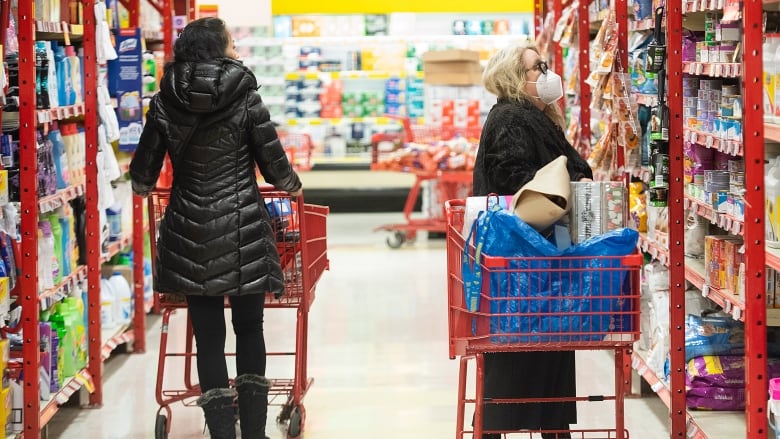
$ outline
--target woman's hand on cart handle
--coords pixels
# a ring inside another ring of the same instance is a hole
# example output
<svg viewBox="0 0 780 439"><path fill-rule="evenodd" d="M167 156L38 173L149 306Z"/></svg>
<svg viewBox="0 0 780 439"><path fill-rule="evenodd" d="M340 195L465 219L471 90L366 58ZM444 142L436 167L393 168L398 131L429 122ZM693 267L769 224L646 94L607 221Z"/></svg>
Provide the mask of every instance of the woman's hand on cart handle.
<svg viewBox="0 0 780 439"><path fill-rule="evenodd" d="M593 182L593 179L584 177L579 179L579 182Z"/></svg>
<svg viewBox="0 0 780 439"><path fill-rule="evenodd" d="M303 190L304 189L300 188L298 190L290 192L288 192L289 195L293 197L298 197L302 195L303 194Z"/></svg>

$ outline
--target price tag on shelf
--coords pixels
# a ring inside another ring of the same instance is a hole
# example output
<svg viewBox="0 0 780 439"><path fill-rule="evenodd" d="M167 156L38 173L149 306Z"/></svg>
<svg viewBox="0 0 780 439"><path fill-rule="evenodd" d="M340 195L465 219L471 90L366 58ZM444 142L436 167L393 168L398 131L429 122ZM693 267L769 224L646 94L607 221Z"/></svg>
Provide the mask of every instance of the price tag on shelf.
<svg viewBox="0 0 780 439"><path fill-rule="evenodd" d="M62 32L64 33L64 42L65 46L70 46L71 44L70 39L70 35L68 23L62 20L61 24L62 28Z"/></svg>
<svg viewBox="0 0 780 439"><path fill-rule="evenodd" d="M741 233L741 223L735 220L732 223L731 233L736 235Z"/></svg>
<svg viewBox="0 0 780 439"><path fill-rule="evenodd" d="M714 137L711 135L706 135L706 139L705 143L707 148L713 148L715 141Z"/></svg>
<svg viewBox="0 0 780 439"><path fill-rule="evenodd" d="M655 393L656 393L665 388L665 387L663 383L664 382L658 381L652 385L651 388Z"/></svg>
<svg viewBox="0 0 780 439"><path fill-rule="evenodd" d="M710 219L711 224L716 225L718 224L718 215L714 210Z"/></svg>
<svg viewBox="0 0 780 439"><path fill-rule="evenodd" d="M707 297L708 297L710 292L710 288L709 285L704 284L702 288L702 296L706 298Z"/></svg>
<svg viewBox="0 0 780 439"><path fill-rule="evenodd" d="M647 253L648 251L649 245L647 240L643 238L640 245L643 252Z"/></svg>
<svg viewBox="0 0 780 439"><path fill-rule="evenodd" d="M724 299L724 306L723 308L726 313L730 313L732 311L733 305L730 301Z"/></svg>
<svg viewBox="0 0 780 439"><path fill-rule="evenodd" d="M741 155L741 144L736 142L732 142L732 150L731 155L733 155L738 156L736 155Z"/></svg>
<svg viewBox="0 0 780 439"><path fill-rule="evenodd" d="M719 226L725 230L729 230L731 228L732 224L732 223L731 219L727 216L722 216L720 217L721 221L721 226Z"/></svg>
<svg viewBox="0 0 780 439"><path fill-rule="evenodd" d="M740 320L742 312L740 307L736 306L735 306L732 311L732 316L734 320Z"/></svg>
<svg viewBox="0 0 780 439"><path fill-rule="evenodd" d="M660 256L660 261L662 265L667 266L669 265L669 263L667 255L665 253L661 253Z"/></svg>

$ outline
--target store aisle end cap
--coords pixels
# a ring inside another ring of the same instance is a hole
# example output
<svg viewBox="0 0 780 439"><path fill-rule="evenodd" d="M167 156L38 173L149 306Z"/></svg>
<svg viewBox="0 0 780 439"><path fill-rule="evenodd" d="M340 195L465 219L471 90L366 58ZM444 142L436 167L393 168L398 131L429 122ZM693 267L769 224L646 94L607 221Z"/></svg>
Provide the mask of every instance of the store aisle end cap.
<svg viewBox="0 0 780 439"><path fill-rule="evenodd" d="M534 178L516 192L512 199L511 207L515 214L528 224L540 231L549 227L555 223L567 213L570 207L571 189L566 156L560 156L537 171Z"/></svg>

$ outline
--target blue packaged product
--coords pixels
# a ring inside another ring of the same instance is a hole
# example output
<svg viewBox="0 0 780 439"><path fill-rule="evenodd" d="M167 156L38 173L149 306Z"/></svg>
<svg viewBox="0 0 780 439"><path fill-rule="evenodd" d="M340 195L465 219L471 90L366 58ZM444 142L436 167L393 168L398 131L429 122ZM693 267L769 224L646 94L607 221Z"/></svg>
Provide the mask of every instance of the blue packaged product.
<svg viewBox="0 0 780 439"><path fill-rule="evenodd" d="M13 289L16 284L18 274L14 256L13 241L12 237L4 231L0 230L0 255L5 266L7 274L9 278L9 288Z"/></svg>
<svg viewBox="0 0 780 439"><path fill-rule="evenodd" d="M69 173L68 160L63 139L60 131L56 122L52 122L52 127L48 134L48 139L52 142L57 188L59 189L63 189L69 186Z"/></svg>

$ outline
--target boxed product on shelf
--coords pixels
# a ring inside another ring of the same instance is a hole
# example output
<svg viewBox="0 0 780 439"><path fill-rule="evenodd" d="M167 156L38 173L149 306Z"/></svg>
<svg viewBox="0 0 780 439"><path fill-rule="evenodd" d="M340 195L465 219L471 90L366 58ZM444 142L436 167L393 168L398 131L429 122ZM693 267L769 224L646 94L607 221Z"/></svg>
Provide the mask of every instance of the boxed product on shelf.
<svg viewBox="0 0 780 439"><path fill-rule="evenodd" d="M740 251L743 244L742 238L738 236L728 235L707 235L705 238L704 254L705 272L705 281L708 286L723 290L733 294L738 294L744 290L741 284L742 280L739 275L740 271L740 266L744 261L744 254Z"/></svg>
<svg viewBox="0 0 780 439"><path fill-rule="evenodd" d="M118 104L117 112L120 132L119 147L120 151L134 151L139 141L143 125L143 117L141 97L143 85L142 78L142 56L141 29L121 29L116 35L116 41L119 57L115 60L109 61L109 87L111 94L117 98Z"/></svg>
<svg viewBox="0 0 780 439"><path fill-rule="evenodd" d="M482 71L479 61L479 52L468 50L452 49L454 50L432 51L425 52L422 56L425 79L425 83L429 84L458 85L469 85L481 83Z"/></svg>

